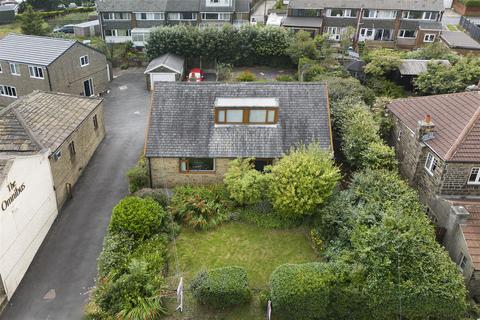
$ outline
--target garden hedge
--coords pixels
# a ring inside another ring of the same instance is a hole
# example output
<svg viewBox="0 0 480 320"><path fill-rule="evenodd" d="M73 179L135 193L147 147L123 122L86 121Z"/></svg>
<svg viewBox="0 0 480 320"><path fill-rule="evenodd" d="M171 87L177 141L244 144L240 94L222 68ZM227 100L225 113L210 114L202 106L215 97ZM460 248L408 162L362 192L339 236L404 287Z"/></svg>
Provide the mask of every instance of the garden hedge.
<svg viewBox="0 0 480 320"><path fill-rule="evenodd" d="M251 293L248 284L247 272L243 268L232 266L230 267L219 268L200 272L191 283L191 289L194 297L199 303L210 306L214 308L221 309L236 305L246 304L251 298Z"/></svg>
<svg viewBox="0 0 480 320"><path fill-rule="evenodd" d="M334 277L325 264L319 263L308 263L306 264L287 264L279 266L272 274L270 278L271 298L273 310L275 317L281 319L300 320L326 319L328 315L330 296L330 291L335 289L330 287Z"/></svg>

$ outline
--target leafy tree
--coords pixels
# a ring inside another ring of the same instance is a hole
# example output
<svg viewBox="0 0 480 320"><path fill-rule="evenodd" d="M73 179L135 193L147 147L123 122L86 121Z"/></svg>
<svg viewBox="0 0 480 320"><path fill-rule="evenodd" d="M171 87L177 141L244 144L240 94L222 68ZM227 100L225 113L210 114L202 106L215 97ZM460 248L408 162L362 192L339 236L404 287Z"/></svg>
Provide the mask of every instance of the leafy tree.
<svg viewBox="0 0 480 320"><path fill-rule="evenodd" d="M393 81L387 79L383 77L371 77L366 80L365 84L368 88L372 89L376 96L381 96L394 98L399 98L406 97L406 93L403 87L397 84Z"/></svg>
<svg viewBox="0 0 480 320"><path fill-rule="evenodd" d="M19 8L19 12L22 13L29 9L28 8L29 6L36 10L46 11L50 11L57 10L59 5L63 2L60 0L27 0L23 2L22 2Z"/></svg>
<svg viewBox="0 0 480 320"><path fill-rule="evenodd" d="M480 79L480 59L475 57L466 57L459 60L459 62L450 67L434 62L429 63L427 71L421 74L414 80L414 84L419 93L428 95L429 94L439 94L461 92L465 90L467 86L477 84Z"/></svg>
<svg viewBox="0 0 480 320"><path fill-rule="evenodd" d="M238 158L230 162L229 167L224 177L224 181L231 198L241 205L250 205L258 203L262 198L263 192L265 187L263 174L254 169L253 157L244 159Z"/></svg>
<svg viewBox="0 0 480 320"><path fill-rule="evenodd" d="M286 54L292 59L293 63L298 64L301 58L306 58L314 60L320 58L320 52L317 48L317 46L314 40L308 32L304 31L298 31L295 35L293 40L287 49Z"/></svg>
<svg viewBox="0 0 480 320"><path fill-rule="evenodd" d="M356 30L354 27L350 26L349 26L342 32L340 42L340 46L342 50L342 53L345 54L347 53L349 48L351 47L352 43Z"/></svg>
<svg viewBox="0 0 480 320"><path fill-rule="evenodd" d="M21 30L23 34L30 35L45 36L49 33L48 27L44 21L41 17L40 13L34 10L31 5L27 5L25 12L22 14L21 21Z"/></svg>
<svg viewBox="0 0 480 320"><path fill-rule="evenodd" d="M356 79L352 77L344 78L334 77L330 77L325 80L328 86L329 96L330 101L332 105L332 109L334 108L334 104L347 97L354 97L357 102L364 102L367 104L371 104L375 101L375 96L373 92L368 88L364 86Z"/></svg>
<svg viewBox="0 0 480 320"><path fill-rule="evenodd" d="M289 33L285 28L281 28L273 26L266 26L264 27L259 27L258 35L254 40L255 53L260 56L269 57L284 56L286 50L289 46L291 39Z"/></svg>
<svg viewBox="0 0 480 320"><path fill-rule="evenodd" d="M392 102L392 98L383 96L377 98L371 108L371 110L374 116L375 121L379 124L380 129L379 133L381 138L385 141L388 142L390 139L394 124L393 119L389 113L387 107Z"/></svg>
<svg viewBox="0 0 480 320"><path fill-rule="evenodd" d="M148 172L145 160L146 159L142 156L139 160L136 165L127 172L127 176L129 181L129 192L133 193L139 190L148 186Z"/></svg>
<svg viewBox="0 0 480 320"><path fill-rule="evenodd" d="M391 72L395 70L400 66L402 57L402 53L398 51L391 49L382 48L380 49L375 49L367 53L365 59L367 63L364 69L366 74L375 77L381 77L387 75Z"/></svg>
<svg viewBox="0 0 480 320"><path fill-rule="evenodd" d="M268 175L268 196L275 210L280 214L286 217L295 218L313 214L315 208L325 202L327 198L331 195L341 177L339 169L334 166L331 153L322 149L316 144L312 144L307 147L303 146L292 149L289 154L284 157L271 167L271 171Z"/></svg>
<svg viewBox="0 0 480 320"><path fill-rule="evenodd" d="M331 60L334 52L332 48L328 38L328 34L319 34L315 36L314 41L320 53L320 58L324 60Z"/></svg>
<svg viewBox="0 0 480 320"><path fill-rule="evenodd" d="M460 56L453 51L440 41L427 45L421 48L414 51L407 52L406 58L411 59L430 60L434 59L441 60L448 60L452 63L456 63L460 60Z"/></svg>
<svg viewBox="0 0 480 320"><path fill-rule="evenodd" d="M375 141L370 143L367 147L367 149L363 151L361 155L362 163L362 168L395 170L397 168L397 164L395 152L393 148L387 145L381 141Z"/></svg>

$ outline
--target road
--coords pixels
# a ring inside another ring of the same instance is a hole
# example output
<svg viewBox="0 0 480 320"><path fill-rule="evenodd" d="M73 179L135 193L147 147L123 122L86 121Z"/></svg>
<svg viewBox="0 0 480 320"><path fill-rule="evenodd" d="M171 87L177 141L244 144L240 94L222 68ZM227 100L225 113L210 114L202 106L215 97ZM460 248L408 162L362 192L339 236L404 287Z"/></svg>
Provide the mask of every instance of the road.
<svg viewBox="0 0 480 320"><path fill-rule="evenodd" d="M51 229L16 292L1 316L1 320L74 320L82 318L84 306L88 299L88 293L93 284L96 273L96 260L101 250L103 240L113 206L128 193L126 171L134 165L143 149L149 97L143 73L127 73L115 78L111 85L111 92L105 96L105 116L107 136L97 150L74 189L74 198L65 205Z"/></svg>

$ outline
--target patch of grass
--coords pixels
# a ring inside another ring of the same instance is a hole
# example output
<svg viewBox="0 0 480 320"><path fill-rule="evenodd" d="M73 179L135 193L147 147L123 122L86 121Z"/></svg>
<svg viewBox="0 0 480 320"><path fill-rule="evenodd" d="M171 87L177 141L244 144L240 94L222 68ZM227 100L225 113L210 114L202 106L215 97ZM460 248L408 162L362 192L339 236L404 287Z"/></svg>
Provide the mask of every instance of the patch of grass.
<svg viewBox="0 0 480 320"><path fill-rule="evenodd" d="M21 33L20 27L20 23L18 22L17 22L10 24L0 25L0 38L2 38L8 34L11 33Z"/></svg>
<svg viewBox="0 0 480 320"><path fill-rule="evenodd" d="M47 21L49 25L53 27L56 26L60 26L68 24L77 24L79 23L88 21L88 18L91 13L87 12L78 12L76 13L72 13L62 16L58 16L54 18Z"/></svg>
<svg viewBox="0 0 480 320"><path fill-rule="evenodd" d="M458 27L457 26L452 24L448 24L447 27L448 30L451 31L459 31Z"/></svg>
<svg viewBox="0 0 480 320"><path fill-rule="evenodd" d="M211 319L248 320L258 320L265 319L265 307L260 300L259 294L261 290L267 288L270 275L277 266L287 263L303 263L321 260L311 245L308 233L305 229L299 228L284 230L267 229L254 225L232 222L206 232L201 232L183 229L176 241L178 253L179 267L185 282L184 313L175 312L166 319L188 319L204 320ZM253 298L250 304L221 311L213 311L196 303L189 290L189 283L198 271L225 266L239 266L247 269L250 286L253 290ZM175 262L171 256L170 267L171 283L170 287L175 288L178 282L174 284ZM176 304L175 299L169 299L169 310L175 310Z"/></svg>

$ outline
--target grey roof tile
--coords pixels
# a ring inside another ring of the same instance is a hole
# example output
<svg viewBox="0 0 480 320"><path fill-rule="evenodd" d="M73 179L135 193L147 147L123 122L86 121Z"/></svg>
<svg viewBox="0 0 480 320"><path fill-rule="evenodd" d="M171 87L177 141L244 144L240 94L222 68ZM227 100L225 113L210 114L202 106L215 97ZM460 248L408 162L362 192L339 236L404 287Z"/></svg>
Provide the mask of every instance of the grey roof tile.
<svg viewBox="0 0 480 320"><path fill-rule="evenodd" d="M362 8L381 9L414 10L421 10L444 11L443 0L361 0L363 1L357 0L290 0L289 4L289 8L296 9L306 9L313 8L311 9L334 8Z"/></svg>
<svg viewBox="0 0 480 320"><path fill-rule="evenodd" d="M146 147L146 157L255 157L272 158L281 156L296 144L318 141L323 148L331 148L331 138L328 101L325 85L320 83L242 83L236 84L214 83L157 83L153 95ZM273 97L279 99L279 123L275 126L250 126L246 125L214 126L214 107L215 99L220 97Z"/></svg>

